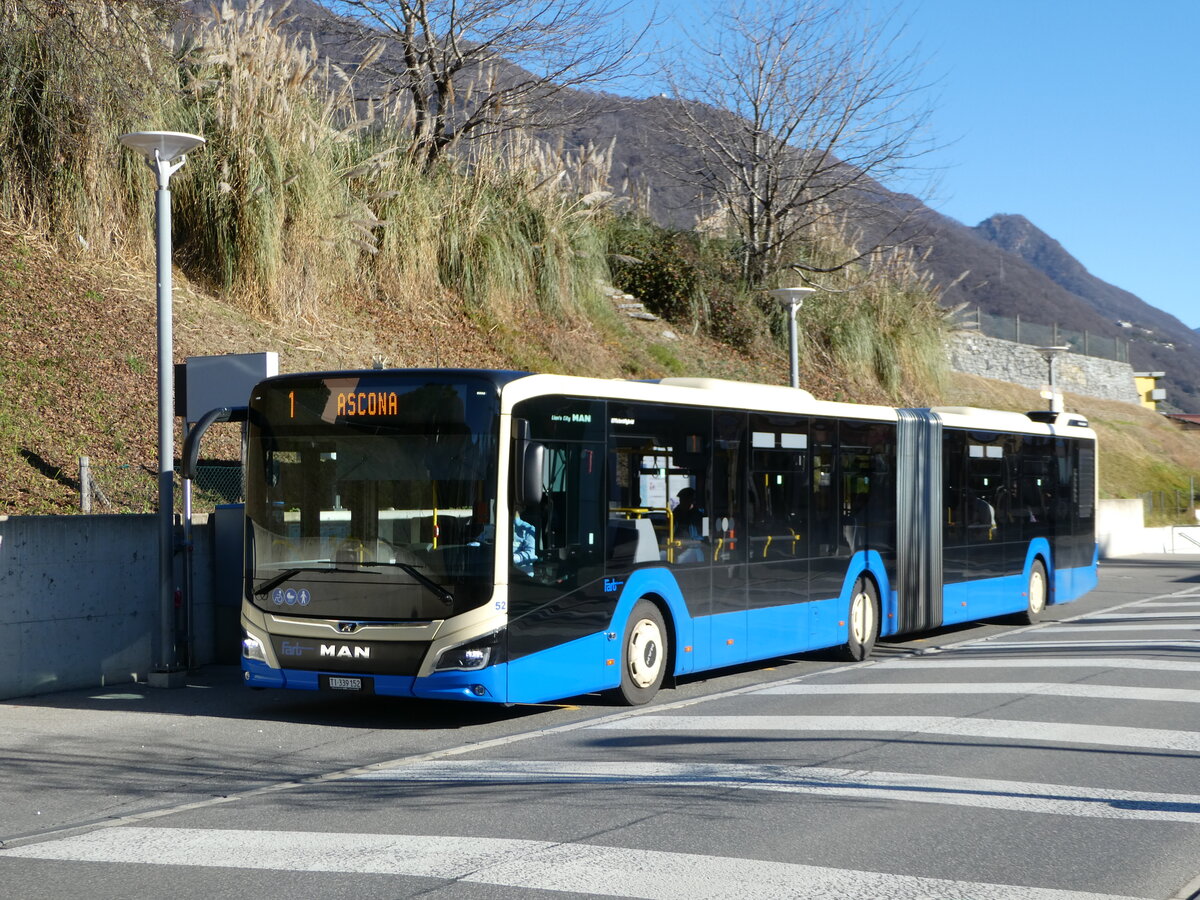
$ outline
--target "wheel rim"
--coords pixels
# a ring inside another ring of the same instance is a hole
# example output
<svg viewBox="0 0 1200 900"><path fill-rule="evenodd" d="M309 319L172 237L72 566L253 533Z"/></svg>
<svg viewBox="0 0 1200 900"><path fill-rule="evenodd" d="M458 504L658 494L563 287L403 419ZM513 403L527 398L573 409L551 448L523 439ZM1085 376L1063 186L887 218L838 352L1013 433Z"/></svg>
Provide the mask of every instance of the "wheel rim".
<svg viewBox="0 0 1200 900"><path fill-rule="evenodd" d="M627 667L632 681L639 688L651 687L656 681L663 666L662 649L662 635L657 623L649 619L640 619L632 629L627 649Z"/></svg>
<svg viewBox="0 0 1200 900"><path fill-rule="evenodd" d="M850 612L850 634L854 641L861 645L868 641L874 630L875 609L871 596L864 590L859 590L855 595L852 602Z"/></svg>
<svg viewBox="0 0 1200 900"><path fill-rule="evenodd" d="M1039 613L1046 607L1046 583L1044 574L1040 568L1035 567L1030 575L1029 596L1029 606L1031 613Z"/></svg>

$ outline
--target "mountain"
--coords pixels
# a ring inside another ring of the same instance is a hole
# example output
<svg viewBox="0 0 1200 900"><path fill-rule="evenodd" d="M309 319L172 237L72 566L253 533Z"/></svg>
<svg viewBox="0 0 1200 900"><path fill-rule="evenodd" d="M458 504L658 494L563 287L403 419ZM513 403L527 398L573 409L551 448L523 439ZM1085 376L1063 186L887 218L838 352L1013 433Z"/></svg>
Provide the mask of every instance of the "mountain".
<svg viewBox="0 0 1200 900"><path fill-rule="evenodd" d="M1200 335L1175 317L1152 306L1135 295L1095 277L1057 241L1020 215L996 214L971 229L942 216L933 241L930 264L940 282L947 285L963 271L969 274L945 293L946 303L969 303L992 315L1021 316L1022 321L1046 325L1056 322L1062 327L1128 343L1130 364L1137 370L1163 371L1169 404L1187 411L1200 409Z"/></svg>

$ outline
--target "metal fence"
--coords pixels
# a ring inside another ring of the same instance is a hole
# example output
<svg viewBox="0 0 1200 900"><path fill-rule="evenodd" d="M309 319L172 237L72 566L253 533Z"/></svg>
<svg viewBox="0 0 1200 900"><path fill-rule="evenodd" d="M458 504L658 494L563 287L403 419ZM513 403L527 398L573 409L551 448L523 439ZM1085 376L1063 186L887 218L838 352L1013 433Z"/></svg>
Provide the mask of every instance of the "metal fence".
<svg viewBox="0 0 1200 900"><path fill-rule="evenodd" d="M1074 353L1129 363L1129 341L1063 328L1056 324L1046 325L1023 320L1020 316L1010 317L991 315L976 307L974 311L965 311L959 314L960 325L975 329L987 336L1034 346L1069 346Z"/></svg>
<svg viewBox="0 0 1200 900"><path fill-rule="evenodd" d="M1180 490L1168 491L1159 491L1145 492L1141 494L1147 519L1154 517L1160 518L1165 517L1175 518L1192 517L1197 507L1197 503L1191 492L1187 490Z"/></svg>
<svg viewBox="0 0 1200 900"><path fill-rule="evenodd" d="M80 457L80 510L86 513L152 513L158 510L158 472L150 467L90 461L88 457ZM192 485L192 513L211 513L217 505L240 502L243 498L242 469L237 462L213 462L198 465ZM176 474L174 504L176 511L183 510L183 486L177 470Z"/></svg>

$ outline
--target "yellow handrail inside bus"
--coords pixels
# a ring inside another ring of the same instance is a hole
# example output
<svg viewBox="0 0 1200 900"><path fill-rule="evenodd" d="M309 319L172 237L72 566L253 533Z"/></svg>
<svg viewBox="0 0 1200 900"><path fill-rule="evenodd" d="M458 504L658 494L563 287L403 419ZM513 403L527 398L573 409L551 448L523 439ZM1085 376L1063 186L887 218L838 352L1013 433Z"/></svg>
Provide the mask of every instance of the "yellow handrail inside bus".
<svg viewBox="0 0 1200 900"><path fill-rule="evenodd" d="M673 564L676 549L682 547L682 542L675 539L674 534L674 522L673 511L667 507L617 507L609 509L609 513L621 513L628 519L639 519L652 513L660 513L665 514L667 525L667 536L666 545L667 561Z"/></svg>

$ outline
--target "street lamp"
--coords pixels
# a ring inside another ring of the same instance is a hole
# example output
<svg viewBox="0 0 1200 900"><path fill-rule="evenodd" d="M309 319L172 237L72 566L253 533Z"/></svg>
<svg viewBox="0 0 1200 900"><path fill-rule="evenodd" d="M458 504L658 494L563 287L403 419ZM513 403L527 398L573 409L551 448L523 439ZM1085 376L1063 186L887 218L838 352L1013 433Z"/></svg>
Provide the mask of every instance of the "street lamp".
<svg viewBox="0 0 1200 900"><path fill-rule="evenodd" d="M141 155L157 176L156 207L156 234L158 377L159 553L160 645L156 664L150 675L150 683L159 686L175 686L181 679L175 649L175 619L173 573L174 535L173 486L174 471L173 426L173 349L172 318L172 241L169 178L186 163L186 154L204 144L204 138L190 134L174 132L137 132L123 135L118 139L123 146Z"/></svg>
<svg viewBox="0 0 1200 900"><path fill-rule="evenodd" d="M799 388L798 346L796 314L803 302L805 295L815 291L813 287L793 287L772 290L768 293L789 311L789 346L790 368L790 387Z"/></svg>
<svg viewBox="0 0 1200 900"><path fill-rule="evenodd" d="M1034 349L1048 362L1048 391L1042 395L1049 401L1049 411L1058 413L1063 411L1063 399L1061 394L1057 392L1055 382L1055 359L1063 353L1069 352L1071 348L1065 345L1035 347Z"/></svg>

